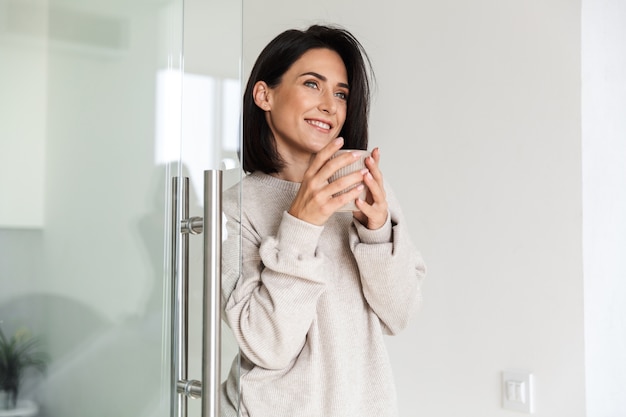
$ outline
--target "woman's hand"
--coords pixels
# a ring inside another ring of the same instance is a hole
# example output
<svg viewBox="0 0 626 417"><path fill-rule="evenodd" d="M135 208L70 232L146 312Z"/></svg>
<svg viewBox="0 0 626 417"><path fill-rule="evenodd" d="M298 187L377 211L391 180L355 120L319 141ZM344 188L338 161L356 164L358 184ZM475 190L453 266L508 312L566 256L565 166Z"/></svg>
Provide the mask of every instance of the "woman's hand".
<svg viewBox="0 0 626 417"><path fill-rule="evenodd" d="M332 197L336 194L356 184L363 182L367 183L367 179L363 177L368 173L367 169L353 173L329 183L329 178L338 170L353 163L360 156L348 152L331 159L332 155L343 146L343 138L337 138L328 144L313 157L309 166L305 173L299 190L288 212L295 217L315 225L323 225L331 215L348 202L356 200L363 188L362 184L345 193Z"/></svg>
<svg viewBox="0 0 626 417"><path fill-rule="evenodd" d="M369 229L374 230L380 228L385 224L388 214L388 206L386 198L386 193L384 189L382 173L379 168L380 154L379 148L375 148L372 152L371 156L366 159L365 164L369 171L364 176L364 182L368 188L367 196L365 201L357 199L356 204L360 211L353 212L354 217L361 223Z"/></svg>

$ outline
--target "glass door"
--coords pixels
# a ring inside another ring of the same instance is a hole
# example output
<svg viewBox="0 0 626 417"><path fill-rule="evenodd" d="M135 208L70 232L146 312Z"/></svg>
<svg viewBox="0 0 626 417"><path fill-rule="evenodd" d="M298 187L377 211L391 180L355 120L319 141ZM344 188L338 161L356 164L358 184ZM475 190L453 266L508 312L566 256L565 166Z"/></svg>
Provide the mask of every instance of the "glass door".
<svg viewBox="0 0 626 417"><path fill-rule="evenodd" d="M189 179L189 218L203 217L205 221L203 236L189 236L189 345L188 378L192 380L202 380L203 358L202 347L211 341L201 339L208 330L207 322L210 318L204 309L213 307L202 287L209 284L209 277L202 281L204 266L210 255L206 253L203 238L208 230L209 210L205 205L210 203L211 196L206 196L205 182L209 171L221 173L221 190L239 186L243 174L238 154L240 149L240 133L242 30L242 1L225 0L208 2L204 0L185 0L184 13L184 68L182 80L182 91L181 144L177 158L182 162L178 169L178 177ZM218 381L224 381L232 370L238 376L238 349L234 337L227 326L223 325L219 331L220 355ZM189 400L188 405L189 416L201 416L201 401ZM221 240L226 240L226 230L223 226ZM220 212L216 217L221 226L223 218ZM206 388L209 381L202 381Z"/></svg>
<svg viewBox="0 0 626 417"><path fill-rule="evenodd" d="M43 373L34 365L20 371L17 403L12 404L14 381L0 361L0 415L61 416L171 416L178 397L172 394L172 238L172 177L190 177L192 216L202 209L198 173L207 169L222 169L226 188L237 182L238 112L239 104L240 6L193 4L192 0L130 0L109 2L74 0L0 0L0 331L0 356L12 346L38 341L29 352L46 365ZM189 377L200 380L202 303L202 244L190 239ZM223 360L231 363L237 351L225 330ZM199 401L190 401L189 416L199 416ZM187 28L185 21L195 19L205 23ZM221 49L228 49L228 56L217 53L218 35Z"/></svg>

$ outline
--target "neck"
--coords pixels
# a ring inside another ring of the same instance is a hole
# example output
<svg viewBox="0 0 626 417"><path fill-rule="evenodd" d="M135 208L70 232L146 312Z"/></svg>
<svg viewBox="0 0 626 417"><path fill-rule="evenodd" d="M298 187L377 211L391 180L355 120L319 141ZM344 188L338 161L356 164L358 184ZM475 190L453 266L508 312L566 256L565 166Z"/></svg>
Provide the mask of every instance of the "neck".
<svg viewBox="0 0 626 417"><path fill-rule="evenodd" d="M303 167L291 165L292 164L288 164L279 172L271 174L273 176L280 179L292 182L301 183L302 181L307 167Z"/></svg>
<svg viewBox="0 0 626 417"><path fill-rule="evenodd" d="M273 174L276 177L287 181L300 183L303 181L304 175L309 166L314 155L309 153L302 153L298 154L291 152L280 152L285 165L280 172Z"/></svg>

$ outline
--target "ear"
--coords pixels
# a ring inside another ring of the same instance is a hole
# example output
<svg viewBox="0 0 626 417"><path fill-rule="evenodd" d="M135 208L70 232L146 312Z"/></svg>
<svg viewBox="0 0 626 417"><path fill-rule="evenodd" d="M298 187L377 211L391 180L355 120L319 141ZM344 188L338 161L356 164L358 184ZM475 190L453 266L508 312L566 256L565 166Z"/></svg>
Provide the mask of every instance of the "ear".
<svg viewBox="0 0 626 417"><path fill-rule="evenodd" d="M263 81L258 81L253 88L253 96L255 104L264 111L271 111L270 94L270 90L267 84Z"/></svg>

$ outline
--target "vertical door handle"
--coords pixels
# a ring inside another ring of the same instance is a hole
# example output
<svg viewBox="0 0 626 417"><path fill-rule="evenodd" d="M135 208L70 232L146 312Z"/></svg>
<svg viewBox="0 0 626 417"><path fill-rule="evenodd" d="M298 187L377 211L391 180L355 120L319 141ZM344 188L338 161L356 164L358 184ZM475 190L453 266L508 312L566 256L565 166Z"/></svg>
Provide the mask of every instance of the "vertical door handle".
<svg viewBox="0 0 626 417"><path fill-rule="evenodd" d="M172 237L171 248L172 270L171 313L172 317L171 332L171 372L172 378L170 417L187 417L187 398L202 398L202 417L219 417L220 403L221 353L221 289L222 199L222 170L209 170L204 172L204 218L189 217L189 179L185 177L174 177L172 183ZM203 232L203 271L202 382L195 380L188 380L188 308L189 274L188 270L189 252L189 234L198 234Z"/></svg>
<svg viewBox="0 0 626 417"><path fill-rule="evenodd" d="M188 292L189 276L188 267L189 253L188 249L189 235L184 229L184 225L189 216L189 179L185 177L173 177L171 187L172 191L171 220L172 229L171 234L171 281L172 285L171 292L171 361L170 365L171 371L171 395L170 402L171 406L170 417L187 417L187 395L179 395L191 389L188 379Z"/></svg>
<svg viewBox="0 0 626 417"><path fill-rule="evenodd" d="M222 215L222 170L206 170L204 174L204 269L203 320L203 335L202 378L203 383L202 396L202 417L219 417L220 404L221 354L221 305Z"/></svg>

